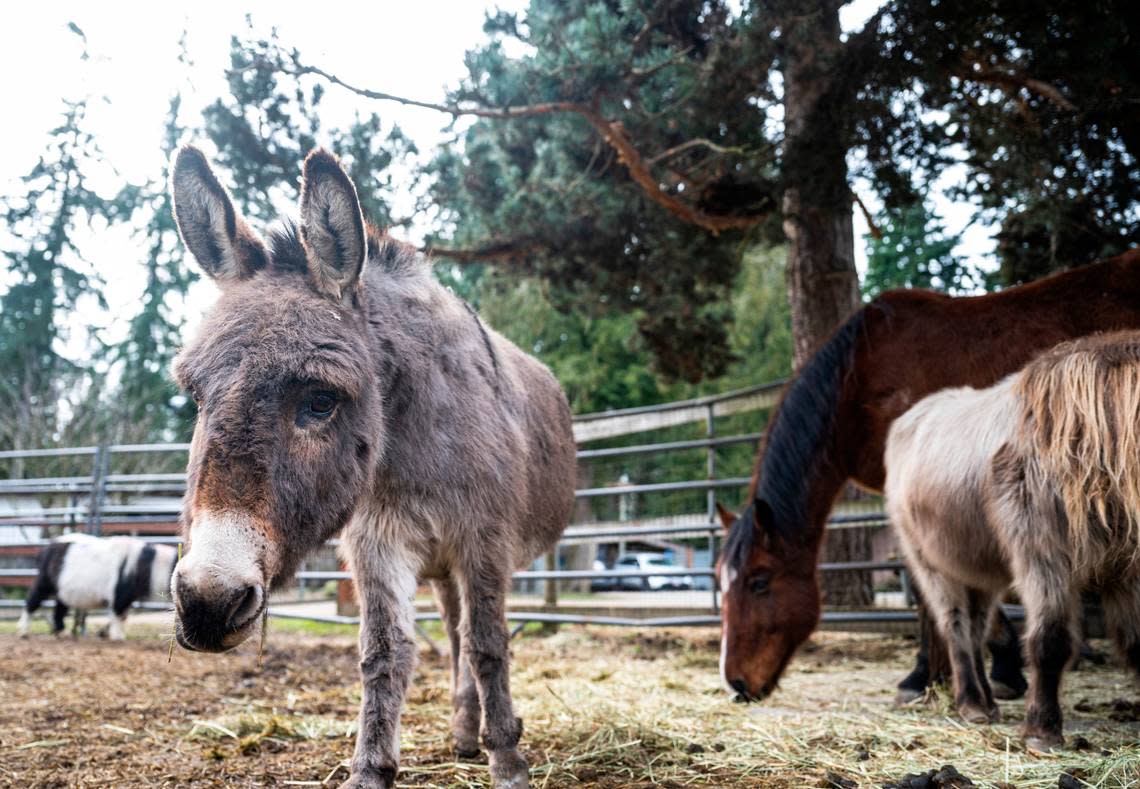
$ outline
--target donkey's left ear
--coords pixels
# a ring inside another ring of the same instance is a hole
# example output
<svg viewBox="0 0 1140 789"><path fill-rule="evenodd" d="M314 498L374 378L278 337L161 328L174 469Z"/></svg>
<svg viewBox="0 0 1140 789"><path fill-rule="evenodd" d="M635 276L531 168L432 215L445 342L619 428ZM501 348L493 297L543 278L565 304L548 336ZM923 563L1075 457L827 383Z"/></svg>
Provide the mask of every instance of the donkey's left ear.
<svg viewBox="0 0 1140 789"><path fill-rule="evenodd" d="M322 148L311 152L304 162L301 201L301 236L308 256L310 272L318 290L338 300L348 301L361 272L367 251L365 226L356 189L334 155Z"/></svg>

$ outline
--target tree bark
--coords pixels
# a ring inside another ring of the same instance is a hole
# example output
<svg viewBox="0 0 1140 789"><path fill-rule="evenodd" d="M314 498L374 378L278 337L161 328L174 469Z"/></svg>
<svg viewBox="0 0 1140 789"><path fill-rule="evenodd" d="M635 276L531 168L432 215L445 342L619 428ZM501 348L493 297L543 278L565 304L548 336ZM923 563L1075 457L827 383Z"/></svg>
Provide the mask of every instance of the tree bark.
<svg viewBox="0 0 1140 789"><path fill-rule="evenodd" d="M855 267L852 209L846 162L848 143L845 116L854 95L840 68L842 51L837 0L787 0L779 4L784 48L784 106L785 112L783 226L788 242L786 273L797 368L807 361L816 349L861 303ZM836 572L822 576L824 597L828 605L863 606L874 601L869 573ZM825 541L824 560L830 562L862 560L870 557L870 541L864 529L830 530Z"/></svg>

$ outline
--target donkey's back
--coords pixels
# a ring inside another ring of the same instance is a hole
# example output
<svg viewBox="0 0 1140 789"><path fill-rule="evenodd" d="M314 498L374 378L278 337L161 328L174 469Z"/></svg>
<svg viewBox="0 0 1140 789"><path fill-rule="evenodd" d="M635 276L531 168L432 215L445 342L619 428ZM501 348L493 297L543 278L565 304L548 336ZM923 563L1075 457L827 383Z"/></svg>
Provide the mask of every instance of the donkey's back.
<svg viewBox="0 0 1140 789"><path fill-rule="evenodd" d="M410 504L432 522L440 553L449 554L450 542L490 541L509 554L512 567L521 568L557 542L571 514L575 482L575 448L570 410L564 393L550 370L483 322L474 310L433 278L427 263L413 248L370 233L371 258L383 262L366 272L373 336L380 379L400 381L390 389L385 400L385 463L378 504L406 513ZM424 575L435 575L433 566L450 563L448 556L429 557Z"/></svg>

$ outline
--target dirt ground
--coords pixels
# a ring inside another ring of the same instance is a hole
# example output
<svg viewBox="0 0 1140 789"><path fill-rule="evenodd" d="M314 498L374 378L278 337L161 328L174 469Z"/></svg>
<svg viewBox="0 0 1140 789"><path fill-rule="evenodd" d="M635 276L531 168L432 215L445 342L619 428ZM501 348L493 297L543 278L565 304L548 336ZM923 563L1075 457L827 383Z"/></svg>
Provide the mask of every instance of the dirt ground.
<svg viewBox="0 0 1140 789"><path fill-rule="evenodd" d="M894 684L907 669L914 645L901 637L819 635L797 659L779 691L764 706L734 704L718 686L716 634L710 631L639 632L566 626L555 635L524 634L513 641L515 702L525 721L523 748L531 764L533 787L780 787L947 786L935 780L898 784L909 773L923 773L950 763L979 786L1140 786L1140 706L1135 689L1113 662L1071 673L1064 696L1069 748L1053 756L1025 753L1015 733L1024 711L1021 702L1002 703L1005 724L987 727L966 726L951 715L944 696L902 711L890 708ZM25 641L0 628L0 787L180 787L335 786L345 778L359 693L351 634L320 635L271 625L262 666L258 668L256 643L221 657L176 651L168 664L166 643L156 631L117 645L92 638L57 640L41 633ZM448 743L447 661L424 648L403 720L401 787L486 787L486 763L456 763Z"/></svg>

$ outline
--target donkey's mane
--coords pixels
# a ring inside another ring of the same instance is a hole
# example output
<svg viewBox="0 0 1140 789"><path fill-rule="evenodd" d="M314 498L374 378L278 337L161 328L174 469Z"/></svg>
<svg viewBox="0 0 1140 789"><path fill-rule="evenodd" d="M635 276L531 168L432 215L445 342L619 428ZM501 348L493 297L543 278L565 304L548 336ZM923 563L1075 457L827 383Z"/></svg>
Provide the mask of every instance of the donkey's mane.
<svg viewBox="0 0 1140 789"><path fill-rule="evenodd" d="M852 369L855 348L864 325L866 307L854 314L820 347L787 387L768 428L761 450L762 459L752 482L751 501L743 516L736 521L726 540L724 551L731 566L738 566L747 560L754 540L753 516L758 506L770 511L770 517L761 516L762 525L784 541L804 537L796 532L806 526L812 486L820 465L828 452L840 399L846 378Z"/></svg>
<svg viewBox="0 0 1140 789"><path fill-rule="evenodd" d="M425 260L414 247L392 238L371 224L366 224L369 266L378 266L386 272L395 274L416 271L426 266ZM304 273L308 270L307 259L298 224L293 219L283 221L281 226L270 231L268 238L271 270L284 273Z"/></svg>

